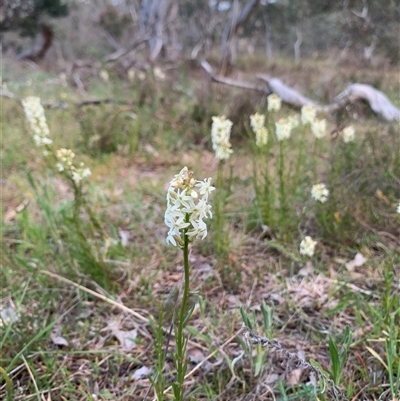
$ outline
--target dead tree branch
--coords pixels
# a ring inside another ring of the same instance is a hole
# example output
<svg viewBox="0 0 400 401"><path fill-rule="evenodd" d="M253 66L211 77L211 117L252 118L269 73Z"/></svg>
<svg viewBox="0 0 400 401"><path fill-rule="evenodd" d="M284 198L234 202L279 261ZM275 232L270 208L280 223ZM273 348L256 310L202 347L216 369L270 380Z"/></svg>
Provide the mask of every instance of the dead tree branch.
<svg viewBox="0 0 400 401"><path fill-rule="evenodd" d="M328 105L320 105L311 99L306 97L296 90L286 85L280 80L276 78L272 78L266 74L257 74L256 77L266 83L267 86L258 85L248 82L225 77L219 75L215 75L211 66L206 60L202 60L200 64L213 81L241 88L254 90L266 93L275 93L281 98L283 102L295 107L299 108L306 105L310 105L321 111L330 112L344 107L348 104L359 100L363 100L367 102L372 110L380 117L386 121L400 121L400 109L395 106L387 97L384 93L369 85L356 83L348 86L344 91L334 98L333 103Z"/></svg>
<svg viewBox="0 0 400 401"><path fill-rule="evenodd" d="M341 93L335 97L333 104L325 107L326 111L332 111L342 107L349 103L352 103L360 99L366 101L370 106L373 111L387 121L400 121L400 109L393 105L386 95L380 91L369 85L356 83L350 85Z"/></svg>
<svg viewBox="0 0 400 401"><path fill-rule="evenodd" d="M241 88L255 90L261 92L266 92L266 89L258 85L247 82L237 80L225 77L219 75L215 75L211 66L206 60L202 60L200 63L203 68L207 73L211 79L213 81L225 84L232 86L240 87Z"/></svg>
<svg viewBox="0 0 400 401"><path fill-rule="evenodd" d="M304 96L300 93L294 89L286 85L280 80L276 78L271 78L265 74L257 74L257 77L267 83L269 88L271 92L275 93L281 98L283 102L292 105L296 107L301 107L305 105L309 105L313 106L317 108L319 107L315 102L308 98Z"/></svg>

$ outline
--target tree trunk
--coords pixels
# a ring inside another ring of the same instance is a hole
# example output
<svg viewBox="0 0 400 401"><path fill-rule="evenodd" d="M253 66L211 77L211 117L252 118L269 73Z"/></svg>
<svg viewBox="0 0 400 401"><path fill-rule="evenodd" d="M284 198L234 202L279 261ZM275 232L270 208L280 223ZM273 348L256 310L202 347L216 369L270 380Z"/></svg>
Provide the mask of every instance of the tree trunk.
<svg viewBox="0 0 400 401"><path fill-rule="evenodd" d="M237 0L235 0L232 9L231 16L223 31L221 43L221 72L224 76L227 67L233 65L235 61L234 57L236 57L236 42L235 38L240 27L244 26L258 6L261 0L250 0L246 3L241 12L239 12L239 5Z"/></svg>
<svg viewBox="0 0 400 401"><path fill-rule="evenodd" d="M140 14L140 23L142 34L151 36L148 42L149 51L151 60L155 60L161 53L166 57L171 55L172 50L177 49L177 36L175 20L176 20L178 12L178 4L177 0L142 0Z"/></svg>

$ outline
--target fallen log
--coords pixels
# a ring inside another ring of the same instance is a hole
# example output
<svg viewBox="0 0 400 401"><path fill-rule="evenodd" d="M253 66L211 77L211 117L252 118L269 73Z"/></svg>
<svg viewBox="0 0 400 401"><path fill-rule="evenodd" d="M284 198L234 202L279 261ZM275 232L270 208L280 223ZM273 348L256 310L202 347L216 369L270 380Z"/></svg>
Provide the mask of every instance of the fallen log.
<svg viewBox="0 0 400 401"><path fill-rule="evenodd" d="M386 121L400 121L400 109L393 104L384 93L367 84L361 84L357 83L349 85L345 90L335 97L332 104L326 105L321 105L306 97L293 88L285 84L277 78L272 78L266 74L257 74L256 77L266 83L268 86L262 86L248 82L225 77L214 74L212 67L206 60L202 60L200 64L213 81L221 83L246 89L261 91L267 94L271 93L275 93L281 98L283 102L292 106L300 108L306 105L310 105L321 111L330 112L345 107L348 103L352 103L362 99L367 102L374 113Z"/></svg>
<svg viewBox="0 0 400 401"><path fill-rule="evenodd" d="M286 85L280 80L276 78L271 78L265 74L257 74L257 78L261 79L267 83L271 92L275 93L281 98L283 102L287 103L296 107L301 107L307 105L313 106L316 108L320 108L315 102L308 98L304 96L300 93L294 89Z"/></svg>
<svg viewBox="0 0 400 401"><path fill-rule="evenodd" d="M369 85L356 83L350 85L341 93L334 98L334 103L325 107L326 111L332 111L342 107L348 103L352 103L360 99L366 101L374 112L385 120L388 121L400 121L400 109L393 105L384 93Z"/></svg>
<svg viewBox="0 0 400 401"><path fill-rule="evenodd" d="M241 88L254 90L265 93L265 88L260 87L259 85L233 79L222 76L215 75L211 66L206 60L201 60L200 64L201 64L202 68L206 71L212 81L213 81L225 84L232 86L240 87Z"/></svg>

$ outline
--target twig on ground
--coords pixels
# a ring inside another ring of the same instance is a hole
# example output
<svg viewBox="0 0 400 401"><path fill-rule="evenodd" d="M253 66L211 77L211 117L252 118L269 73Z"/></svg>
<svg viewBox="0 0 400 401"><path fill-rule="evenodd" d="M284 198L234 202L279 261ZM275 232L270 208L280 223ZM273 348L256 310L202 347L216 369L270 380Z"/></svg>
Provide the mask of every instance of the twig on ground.
<svg viewBox="0 0 400 401"><path fill-rule="evenodd" d="M149 319L143 316L131 309L122 304L94 291L87 288L68 279L53 273L45 271L41 271L41 273L57 279L75 287L100 299L112 305L117 307L122 310L135 317L141 321L149 324Z"/></svg>
<svg viewBox="0 0 400 401"><path fill-rule="evenodd" d="M21 357L24 363L27 370L32 381L36 392L36 396L39 397L40 394L39 389L37 385L36 381L31 369L30 369L29 365L26 360L24 356L25 355L21 355ZM41 397L39 399L45 400Z"/></svg>

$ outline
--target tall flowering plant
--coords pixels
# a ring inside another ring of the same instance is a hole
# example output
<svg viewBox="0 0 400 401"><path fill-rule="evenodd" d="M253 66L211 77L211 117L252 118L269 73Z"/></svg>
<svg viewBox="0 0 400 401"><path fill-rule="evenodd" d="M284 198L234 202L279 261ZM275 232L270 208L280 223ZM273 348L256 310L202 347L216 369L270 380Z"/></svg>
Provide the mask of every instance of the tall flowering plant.
<svg viewBox="0 0 400 401"><path fill-rule="evenodd" d="M214 243L216 253L218 257L224 257L227 252L228 241L223 229L224 225L224 219L223 210L225 205L226 193L223 189L224 185L223 168L224 164L230 157L233 152L231 148L230 138L233 122L228 119L224 116L214 116L212 119L211 135L212 147L215 153L215 156L218 161L217 182L217 186L219 190L215 199L215 218Z"/></svg>
<svg viewBox="0 0 400 401"><path fill-rule="evenodd" d="M71 255L74 260L80 254L82 262L81 266L88 275L97 282L100 281L105 285L108 277L107 269L103 261L103 257L96 232L104 238L104 233L99 222L90 207L84 196L82 186L83 181L91 175L91 170L82 163L76 164L74 159L75 155L72 150L63 148L56 149L50 136L50 130L48 126L43 106L39 97L30 96L21 101L27 122L28 128L36 147L40 149L44 158L46 165L52 169L58 171L68 182L74 192L73 213L72 219L64 220L73 223L73 230L67 229L68 235L76 235L80 241L71 240ZM87 233L82 224L81 213L83 209L89 215L91 240L88 239ZM79 241L79 250L75 247ZM32 185L34 185L32 177L30 177Z"/></svg>
<svg viewBox="0 0 400 401"><path fill-rule="evenodd" d="M53 141L49 136L50 132L47 122L43 106L39 97L31 96L21 100L28 125L30 131L33 139L36 146L42 150L42 154L46 157L50 167L54 167L61 173L67 176L73 183L78 184L91 175L91 170L82 163L78 166L74 165L73 160L76 156L72 150L63 148L54 150Z"/></svg>
<svg viewBox="0 0 400 401"><path fill-rule="evenodd" d="M191 315L192 310L185 314L188 299L190 278L189 253L189 243L198 238L203 239L207 236L207 226L204 220L212 217L211 206L209 203L209 197L211 193L215 188L211 185L211 177L202 181L195 180L191 171L185 166L171 181L167 193L167 208L165 214L165 223L169 229L166 239L166 243L182 248L184 259L184 282L182 298L178 316L178 322L174 329L176 345L176 350L173 356L176 369L176 379L172 386L176 401L184 400L183 387L187 366L185 358L187 339L184 335L183 330ZM158 395L160 401L162 396Z"/></svg>

